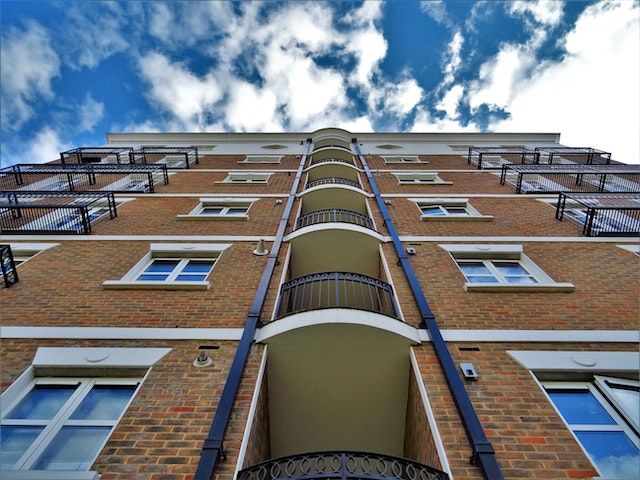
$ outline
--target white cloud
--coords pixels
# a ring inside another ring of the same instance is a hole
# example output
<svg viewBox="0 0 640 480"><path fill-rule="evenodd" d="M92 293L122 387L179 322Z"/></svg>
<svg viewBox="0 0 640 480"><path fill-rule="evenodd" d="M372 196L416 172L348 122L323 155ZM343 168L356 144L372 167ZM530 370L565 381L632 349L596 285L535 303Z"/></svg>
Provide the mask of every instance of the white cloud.
<svg viewBox="0 0 640 480"><path fill-rule="evenodd" d="M87 93L82 103L75 108L77 117L76 121L77 129L81 132L90 131L104 118L104 104L95 100L90 93Z"/></svg>
<svg viewBox="0 0 640 480"><path fill-rule="evenodd" d="M158 53L151 53L139 59L140 72L143 78L152 85L148 95L152 104L158 102L159 106L174 115L189 129L200 132L205 122L205 113L222 97L222 91L215 77L210 74L200 78L181 65L171 63L165 56Z"/></svg>
<svg viewBox="0 0 640 480"><path fill-rule="evenodd" d="M1 106L1 119L3 128L17 129L34 115L34 103L43 99L51 99L53 95L51 84L54 78L60 76L60 60L51 45L51 38L45 29L38 23L31 21L26 23L24 29L11 28L2 36L0 56L0 77L2 85Z"/></svg>
<svg viewBox="0 0 640 480"><path fill-rule="evenodd" d="M454 119L458 118L459 114L458 110L458 106L464 94L464 86L457 84L459 85L453 85L436 105L437 110L442 110L446 113L446 117L450 119Z"/></svg>
<svg viewBox="0 0 640 480"><path fill-rule="evenodd" d="M508 12L513 15L522 15L526 21L531 17L539 24L550 26L556 25L562 20L563 12L564 2L553 0L514 0L516 1L505 2L505 6Z"/></svg>
<svg viewBox="0 0 640 480"><path fill-rule="evenodd" d="M246 82L239 81L233 84L229 101L225 108L226 116L226 122L236 131L283 131L276 112L277 101L275 95L270 91L261 90L251 84Z"/></svg>
<svg viewBox="0 0 640 480"><path fill-rule="evenodd" d="M447 48L447 57L450 60L445 64L444 71L444 79L442 83L446 85L451 83L454 80L455 74L458 70L462 62L461 53L462 47L464 43L464 39L460 31L456 31L454 34L452 39Z"/></svg>
<svg viewBox="0 0 640 480"><path fill-rule="evenodd" d="M485 78L491 81L471 100L476 106L481 101L503 105L512 116L493 125L491 129L517 131L554 131L562 133L562 143L572 146L596 148L612 152L614 159L629 163L640 163L638 136L640 129L640 99L638 88L640 81L640 30L638 4L631 2L601 2L586 9L576 23L575 29L567 35L565 44L568 54L560 63L539 65L531 78L514 78L502 84L498 79L501 73L507 75L508 62L496 62L494 67L487 66ZM513 57L510 62L512 67L529 60ZM500 92L497 85L501 85L509 92Z"/></svg>
<svg viewBox="0 0 640 480"><path fill-rule="evenodd" d="M451 22L448 16L445 3L443 0L422 0L420 3L420 9L428 15L435 21L440 24L447 26L450 26Z"/></svg>

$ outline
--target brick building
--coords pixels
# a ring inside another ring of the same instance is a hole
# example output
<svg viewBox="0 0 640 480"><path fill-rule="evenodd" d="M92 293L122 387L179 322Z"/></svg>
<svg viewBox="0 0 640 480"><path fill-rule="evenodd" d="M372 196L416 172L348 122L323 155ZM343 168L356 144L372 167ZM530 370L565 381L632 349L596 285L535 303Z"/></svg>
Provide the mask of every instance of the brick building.
<svg viewBox="0 0 640 480"><path fill-rule="evenodd" d="M360 478L365 479L636 478L639 473L639 304L640 166L615 162L607 151L561 146L559 134L418 133L357 133L331 128L314 132L265 134L113 133L103 147L78 147L46 165L19 164L0 171L0 217L4 289L0 287L2 412L0 479L155 480Z"/></svg>

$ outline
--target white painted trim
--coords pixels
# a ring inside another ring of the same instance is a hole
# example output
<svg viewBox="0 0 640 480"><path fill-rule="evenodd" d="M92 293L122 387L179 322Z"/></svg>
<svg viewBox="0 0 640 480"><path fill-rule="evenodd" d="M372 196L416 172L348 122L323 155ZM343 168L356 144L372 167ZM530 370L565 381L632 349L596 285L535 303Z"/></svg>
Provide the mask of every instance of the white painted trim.
<svg viewBox="0 0 640 480"><path fill-rule="evenodd" d="M233 242L233 243L246 241L251 242L255 242L261 239L269 241L274 241L276 236L233 236L229 235L225 236L165 236L139 235L106 235L102 236L70 235L52 235L48 236L22 235L13 235L9 236L0 236L0 241L7 244L9 240L28 240L32 241L41 239L51 241L175 241L189 241L193 242L197 241L216 242Z"/></svg>
<svg viewBox="0 0 640 480"><path fill-rule="evenodd" d="M67 367L80 368L93 367L106 368L118 367L135 368L150 368L169 352L172 348L115 348L107 347L103 348L83 347L39 347L32 362L33 367Z"/></svg>
<svg viewBox="0 0 640 480"><path fill-rule="evenodd" d="M116 339L169 340L240 340L243 332L243 328L133 328L111 327L33 327L11 326L0 326L0 338L27 339L46 339L50 338L63 339Z"/></svg>
<svg viewBox="0 0 640 480"><path fill-rule="evenodd" d="M320 223L306 226L298 229L287 235L283 239L284 242L288 242L300 236L320 231L331 230L342 230L351 231L367 235L376 239L380 242L385 242L385 237L381 235L374 230L357 225L341 222L327 222L325 223Z"/></svg>
<svg viewBox="0 0 640 480"><path fill-rule="evenodd" d="M430 405L429 399L420 371L415 354L414 350L410 348L410 360L413 372L425 410L434 441L436 449L443 471L449 475L450 480L454 478L449 465L444 444L441 437L433 411Z"/></svg>
<svg viewBox="0 0 640 480"><path fill-rule="evenodd" d="M99 480L99 475L97 471L67 471L23 470L6 470L2 472L12 480Z"/></svg>
<svg viewBox="0 0 640 480"><path fill-rule="evenodd" d="M529 370L542 371L623 371L636 372L640 370L640 352L606 352L598 351L594 352L574 351L530 351L508 351L506 352L521 365Z"/></svg>
<svg viewBox="0 0 640 480"><path fill-rule="evenodd" d="M444 329L441 333L445 341L450 342L564 342L589 343L593 342L606 343L640 343L640 331L610 330L501 330ZM427 330L419 330L419 334L422 341L431 341Z"/></svg>
<svg viewBox="0 0 640 480"><path fill-rule="evenodd" d="M521 236L445 236L399 236L401 242L458 242L462 241L475 242L512 242L559 243L623 243L627 241L630 243L636 243L640 242L640 237L586 237L582 236L570 237L541 237L535 236L531 237Z"/></svg>
<svg viewBox="0 0 640 480"><path fill-rule="evenodd" d="M347 324L368 326L392 333L403 337L412 343L417 344L421 342L418 330L403 322L377 313L348 309L332 308L303 312L285 317L267 324L258 330L254 338L256 342L267 342L274 337L292 330L326 324Z"/></svg>
<svg viewBox="0 0 640 480"><path fill-rule="evenodd" d="M251 429L257 406L257 403L262 382L266 371L268 346L265 344L263 354L257 377L256 384L254 389L246 424L243 434L233 478L233 480L237 479L238 472L242 469L242 465L245 457L250 435Z"/></svg>

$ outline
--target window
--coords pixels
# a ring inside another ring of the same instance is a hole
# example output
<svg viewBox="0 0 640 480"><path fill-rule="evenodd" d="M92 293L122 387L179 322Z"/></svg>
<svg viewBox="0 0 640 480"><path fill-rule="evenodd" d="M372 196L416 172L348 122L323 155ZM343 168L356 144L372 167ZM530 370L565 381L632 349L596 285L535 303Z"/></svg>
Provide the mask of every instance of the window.
<svg viewBox="0 0 640 480"><path fill-rule="evenodd" d="M266 155L247 155L243 161L238 163L271 163L275 164L280 163L282 156Z"/></svg>
<svg viewBox="0 0 640 480"><path fill-rule="evenodd" d="M166 289L207 289L211 286L207 279L222 251L231 245L225 244L151 244L149 253L138 262L121 280L110 280L103 282L103 287L108 289L123 288Z"/></svg>
<svg viewBox="0 0 640 480"><path fill-rule="evenodd" d="M227 220L248 220L248 212L253 202L257 201L257 198L241 198L237 199L223 198L201 198L198 206L187 215L178 215L178 219L183 220L214 220L218 219Z"/></svg>
<svg viewBox="0 0 640 480"><path fill-rule="evenodd" d="M567 292L573 290L574 285L570 283L556 283L541 269L536 265L524 254L520 245L466 245L439 245L451 254L461 272L467 280L464 286L465 290L482 291L523 291L534 290Z"/></svg>
<svg viewBox="0 0 640 480"><path fill-rule="evenodd" d="M473 220L490 221L494 216L482 215L469 204L467 199L449 198L418 198L409 200L416 202L422 213L422 219L428 221L465 220Z"/></svg>
<svg viewBox="0 0 640 480"><path fill-rule="evenodd" d="M419 158L418 156L383 156L385 163L423 163Z"/></svg>
<svg viewBox="0 0 640 480"><path fill-rule="evenodd" d="M272 173L262 173L248 172L246 173L231 173L226 177L224 181L216 183L267 183L269 178Z"/></svg>
<svg viewBox="0 0 640 480"><path fill-rule="evenodd" d="M407 172L405 173L395 173L396 177L397 177L400 184L450 184L453 182L445 182L439 177L437 173L433 172Z"/></svg>
<svg viewBox="0 0 640 480"><path fill-rule="evenodd" d="M640 381L604 376L594 375L592 382L544 382L543 385L550 399L576 438L603 476L611 478L637 478L640 471Z"/></svg>
<svg viewBox="0 0 640 480"><path fill-rule="evenodd" d="M137 378L118 379L98 378L38 378L32 384L24 396L14 405L8 405L2 420L0 442L1 440L0 470L88 470L104 445L130 402L140 382Z"/></svg>

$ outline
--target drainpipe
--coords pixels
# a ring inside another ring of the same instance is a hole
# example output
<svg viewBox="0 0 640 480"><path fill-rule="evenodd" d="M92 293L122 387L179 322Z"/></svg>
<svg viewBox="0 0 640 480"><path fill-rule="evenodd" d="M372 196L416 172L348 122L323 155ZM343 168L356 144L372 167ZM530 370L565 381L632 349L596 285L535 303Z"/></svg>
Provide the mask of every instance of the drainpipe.
<svg viewBox="0 0 640 480"><path fill-rule="evenodd" d="M450 353L442 336L434 315L420 286L407 254L401 242L378 189L370 169L360 149L355 137L352 142L363 166L386 225L391 237L401 265L409 283L413 296L417 303L420 313L423 327L428 331L438 359L471 444L472 450L471 463L479 466L486 480L505 480L495 455L495 451L486 436Z"/></svg>
<svg viewBox="0 0 640 480"><path fill-rule="evenodd" d="M269 256L251 308L247 316L244 329L211 425L207 437L204 441L196 471L193 480L211 480L219 461L226 456L223 450L223 439L231 414L233 405L239 386L243 369L246 363L259 321L260 315L269 284L276 266L278 256L301 178L306 160L311 148L311 139L309 138L298 168Z"/></svg>

